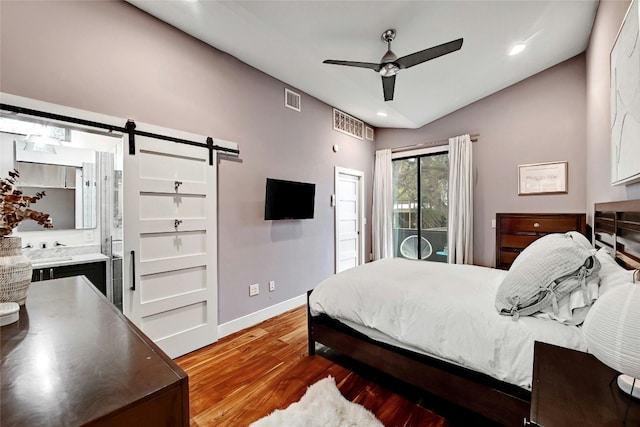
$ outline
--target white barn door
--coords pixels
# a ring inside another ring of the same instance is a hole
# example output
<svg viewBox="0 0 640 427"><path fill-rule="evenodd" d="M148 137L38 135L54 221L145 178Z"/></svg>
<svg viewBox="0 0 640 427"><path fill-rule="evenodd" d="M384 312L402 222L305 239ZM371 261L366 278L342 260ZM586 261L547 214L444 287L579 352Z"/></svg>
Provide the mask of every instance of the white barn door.
<svg viewBox="0 0 640 427"><path fill-rule="evenodd" d="M363 209L364 179L363 172L345 168L335 167L335 197L336 201L335 212L336 247L335 251L336 257L335 263L336 273L340 272L364 263L364 226Z"/></svg>
<svg viewBox="0 0 640 427"><path fill-rule="evenodd" d="M215 155L213 165L209 165L209 153L207 149L136 135L135 140L135 155L130 155L126 146L124 157L124 230L125 260L123 268L123 308L125 315L169 355L174 358L217 341L217 196L216 192L217 162ZM144 127L144 131L195 141L205 141L205 137L181 133L172 130Z"/></svg>

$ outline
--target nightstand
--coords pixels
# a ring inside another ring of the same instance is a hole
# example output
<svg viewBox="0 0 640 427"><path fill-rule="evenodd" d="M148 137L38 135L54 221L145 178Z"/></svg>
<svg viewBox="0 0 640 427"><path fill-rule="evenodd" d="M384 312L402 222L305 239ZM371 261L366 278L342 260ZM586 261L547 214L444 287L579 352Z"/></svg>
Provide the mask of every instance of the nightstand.
<svg viewBox="0 0 640 427"><path fill-rule="evenodd" d="M623 426L622 421L629 396L618 389L616 382L611 380L617 377L617 373L590 354L544 343L536 342L534 348L534 362L531 407L530 417L533 424L545 427L593 426L598 427ZM640 427L640 402L636 399L632 399L625 427Z"/></svg>

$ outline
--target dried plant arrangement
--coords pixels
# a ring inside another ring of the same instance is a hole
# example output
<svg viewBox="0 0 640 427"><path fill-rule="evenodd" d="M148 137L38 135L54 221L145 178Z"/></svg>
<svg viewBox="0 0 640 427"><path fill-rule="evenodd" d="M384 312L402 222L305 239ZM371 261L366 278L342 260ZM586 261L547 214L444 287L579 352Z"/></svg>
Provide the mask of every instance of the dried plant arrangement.
<svg viewBox="0 0 640 427"><path fill-rule="evenodd" d="M49 215L41 212L30 209L30 206L45 196L45 192L38 192L33 196L26 196L15 186L20 175L18 171L15 169L8 172L9 178L0 178L0 237L8 236L23 220L32 220L46 228L53 228L52 222Z"/></svg>

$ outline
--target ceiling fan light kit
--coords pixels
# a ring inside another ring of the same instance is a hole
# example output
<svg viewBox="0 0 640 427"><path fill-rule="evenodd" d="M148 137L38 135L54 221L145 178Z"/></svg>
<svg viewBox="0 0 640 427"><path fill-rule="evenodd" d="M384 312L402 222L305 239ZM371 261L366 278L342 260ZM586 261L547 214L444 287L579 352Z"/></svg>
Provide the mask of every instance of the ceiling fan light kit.
<svg viewBox="0 0 640 427"><path fill-rule="evenodd" d="M372 69L381 75L384 95L384 101L393 101L395 85L395 77L401 69L408 68L458 50L462 47L463 40L462 38L436 46L399 58L395 54L391 49L391 43L395 38L397 30L389 29L382 33L381 40L387 44L387 51L378 63L361 62L337 60L326 60L322 63L330 64Z"/></svg>

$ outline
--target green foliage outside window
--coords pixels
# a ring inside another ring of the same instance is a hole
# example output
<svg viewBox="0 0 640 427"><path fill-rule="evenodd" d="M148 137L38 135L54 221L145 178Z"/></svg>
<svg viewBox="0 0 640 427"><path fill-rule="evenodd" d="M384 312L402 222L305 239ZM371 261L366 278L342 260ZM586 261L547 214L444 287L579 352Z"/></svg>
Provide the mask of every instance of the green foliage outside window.
<svg viewBox="0 0 640 427"><path fill-rule="evenodd" d="M422 210L422 230L437 228L447 226L448 208L448 176L449 170L447 153L414 158L395 160L393 164L394 206L394 228L400 228L417 229L418 190L417 179L418 166L421 168L421 189L420 206Z"/></svg>

